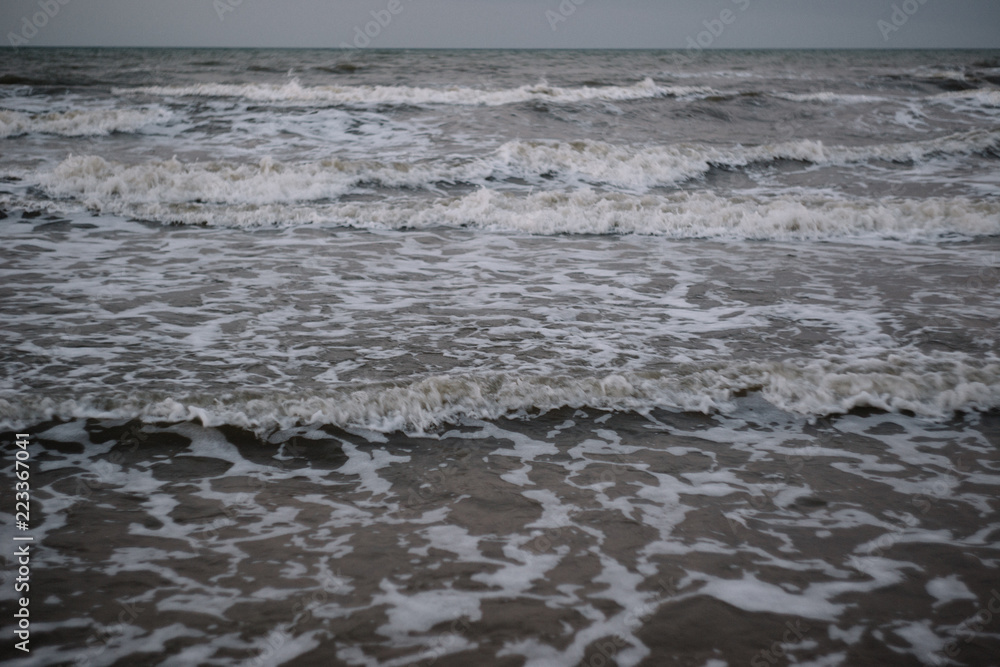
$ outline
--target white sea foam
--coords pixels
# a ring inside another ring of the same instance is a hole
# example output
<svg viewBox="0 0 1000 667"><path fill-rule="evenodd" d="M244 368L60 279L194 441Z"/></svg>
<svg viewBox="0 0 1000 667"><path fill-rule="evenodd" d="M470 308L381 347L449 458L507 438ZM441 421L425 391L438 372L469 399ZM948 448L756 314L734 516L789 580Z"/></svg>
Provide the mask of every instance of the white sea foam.
<svg viewBox="0 0 1000 667"><path fill-rule="evenodd" d="M837 93L825 91L810 93L773 93L774 96L791 101L800 102L838 103L851 104L872 103L885 101L887 98L880 96L857 94L849 94Z"/></svg>
<svg viewBox="0 0 1000 667"><path fill-rule="evenodd" d="M709 88L658 85L649 77L633 85L564 87L552 86L544 82L507 89L483 89L460 86L431 88L423 87L374 85L342 86L303 86L297 79L281 84L233 84L209 83L184 86L151 86L113 89L116 95L145 95L175 97L224 97L244 99L257 102L362 106L386 104L395 105L471 105L494 106L535 101L563 104L593 100L606 101L621 101L672 96L706 95L713 93Z"/></svg>
<svg viewBox="0 0 1000 667"><path fill-rule="evenodd" d="M961 353L925 353L905 348L874 358L827 357L817 359L699 365L656 373L626 372L601 376L539 376L504 374L464 374L431 376L409 382L374 384L307 396L265 395L237 398L182 396L171 398L138 395L55 399L47 397L0 399L0 423L7 429L54 418L140 418L151 421L199 421L206 425L231 424L251 428L290 427L299 424L329 424L388 432L399 430L419 432L466 418L493 419L569 407L642 412L657 408L672 408L709 413L734 409L734 396L756 390L770 403L783 410L812 418L868 407L894 412L907 411L926 418L946 419L959 411L985 410L1000 407L1000 360L979 361Z"/></svg>
<svg viewBox="0 0 1000 667"><path fill-rule="evenodd" d="M51 196L72 199L93 210L163 222L228 226L323 224L378 228L457 226L538 234L651 234L682 238L804 239L864 236L915 239L954 235L978 236L1000 234L1000 209L994 201L963 198L909 200L819 197L793 194L771 197L725 197L708 193L644 196L638 194L656 186L680 182L704 174L715 165L736 166L783 158L830 164L868 159L917 160L934 154L952 154L993 149L1000 141L1000 131L974 131L927 141L859 147L825 147L819 142L798 141L766 146L726 149L697 144L637 147L594 142L507 142L488 157L410 163L346 160L285 163L265 158L255 164L220 162L186 163L174 159L133 164L114 163L97 156L73 156L36 178ZM486 184L512 178L541 182L558 180L576 192L551 191L521 196L488 188L461 197L364 203L335 201L347 193L372 185L397 188L436 188L440 182ZM592 184L619 189L626 193L597 193L585 188Z"/></svg>
<svg viewBox="0 0 1000 667"><path fill-rule="evenodd" d="M971 600L975 601L976 597L955 573L945 577L939 577L927 582L926 591L936 599L934 606L941 606L957 600Z"/></svg>
<svg viewBox="0 0 1000 667"><path fill-rule="evenodd" d="M979 106L991 108L1000 108L1000 89L996 88L981 89L947 92L936 95L934 99L940 101L956 101L969 102Z"/></svg>
<svg viewBox="0 0 1000 667"><path fill-rule="evenodd" d="M146 126L167 121L172 115L164 109L153 108L149 109L116 109L82 110L34 114L0 109L0 138L5 138L37 133L70 137L107 135L116 132L134 132Z"/></svg>
<svg viewBox="0 0 1000 667"><path fill-rule="evenodd" d="M542 185L556 180L566 186L599 185L639 194L657 186L669 186L704 175L714 167L737 168L784 159L823 165L840 165L876 160L915 162L939 155L957 155L996 150L1000 144L1000 130L976 130L925 141L852 147L824 146L821 142L801 140L747 147L721 147L697 143L650 146L619 145L596 141L563 142L509 141L484 158L451 158L447 160L389 163L372 160L331 159L301 163L286 163L265 157L255 164L218 162L184 163L175 159L130 165L109 161L97 156L72 156L39 177L40 184L55 196L80 198L87 206L115 210L111 200L127 203L215 202L233 205L307 201L336 198L357 185L371 183L389 187L432 187L439 182L486 184L488 180L522 179Z"/></svg>
<svg viewBox="0 0 1000 667"><path fill-rule="evenodd" d="M40 181L53 195L78 197L86 206L114 210L116 204L210 202L222 204L264 204L332 199L347 193L357 184L373 182L392 187L422 186L450 178L448 170L404 164L385 164L376 162L331 160L286 164L266 157L254 164L217 162L183 163L176 159L155 161L134 165L108 161L98 156L70 156L50 172L41 176Z"/></svg>
<svg viewBox="0 0 1000 667"><path fill-rule="evenodd" d="M785 195L767 198L725 197L710 193L685 193L669 196L630 196L582 191L570 194L548 193L520 197L483 190L448 204L437 204L414 214L392 220L400 211L382 207L370 220L387 226L432 224L469 225L493 230L548 234L643 234L677 238L810 239L860 237L920 239L956 234L971 236L1000 234L1000 204L959 198L911 200L817 198Z"/></svg>
<svg viewBox="0 0 1000 667"><path fill-rule="evenodd" d="M802 159L819 164L828 164L833 165L858 163L873 160L880 160L896 162L919 162L938 155L966 155L996 150L1000 145L1000 130L975 129L927 140L862 146L834 146L826 147L816 141L818 148L815 155L799 158L783 155L778 156L793 159ZM814 142L793 142L797 144L808 144Z"/></svg>
<svg viewBox="0 0 1000 667"><path fill-rule="evenodd" d="M682 238L786 240L871 238L928 240L945 237L991 236L1000 234L1000 202L960 198L897 199L841 198L785 195L772 197L722 196L705 192L655 196L602 193L586 190L571 193L547 192L527 195L499 192L485 188L461 197L381 202L349 202L330 204L265 203L273 191L254 190L255 179L226 182L226 188L238 187L262 204L251 203L213 204L160 201L135 195L131 200L88 193L84 201L95 210L160 222L229 227L291 226L314 224L373 229L418 229L449 227L544 235L567 234L635 234ZM309 189L309 194L334 196L343 184L335 182ZM282 181L297 185L294 174Z"/></svg>
<svg viewBox="0 0 1000 667"><path fill-rule="evenodd" d="M801 161L821 165L842 165L878 160L901 162L917 162L936 155L962 155L996 149L1000 144L1000 130L973 130L924 141L858 146L826 146L820 141L798 140L753 146L722 147L699 143L645 146L616 145L598 141L558 142L511 141L500 147L493 158L496 170L526 179L539 174L570 174L584 181L610 185L634 191L682 182L702 175L714 167L736 168L779 160Z"/></svg>

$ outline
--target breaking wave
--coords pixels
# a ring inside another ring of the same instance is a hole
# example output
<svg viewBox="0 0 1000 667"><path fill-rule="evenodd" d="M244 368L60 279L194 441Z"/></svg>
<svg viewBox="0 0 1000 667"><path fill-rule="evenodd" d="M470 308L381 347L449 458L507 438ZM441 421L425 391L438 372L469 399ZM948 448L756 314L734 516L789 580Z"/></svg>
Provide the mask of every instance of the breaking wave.
<svg viewBox="0 0 1000 667"><path fill-rule="evenodd" d="M948 92L937 95L935 99L939 101L957 101L968 102L978 106L990 108L1000 108L1000 89L994 88L978 89Z"/></svg>
<svg viewBox="0 0 1000 667"><path fill-rule="evenodd" d="M208 83L184 86L151 86L128 88L116 88L113 92L120 95L145 95L175 97L216 97L237 98L254 102L341 105L464 105L495 106L536 101L566 104L592 100L605 101L622 101L653 98L711 94L711 89L700 87L668 86L658 85L649 77L632 85L560 87L542 83L521 86L516 88L488 90L461 86L435 88L402 86L367 85L347 86L303 86L297 79L281 84L234 84Z"/></svg>
<svg viewBox="0 0 1000 667"><path fill-rule="evenodd" d="M812 154L813 158L868 155L912 155L945 150L969 150L996 142L998 134L981 133L978 137L948 137L914 146L823 149L797 142L784 146L711 152L690 147L634 148L585 142L578 145L510 142L489 158L453 162L393 163L331 160L288 164L266 159L256 164L220 163L184 163L174 160L125 165L94 156L70 157L38 180L50 196L66 198L97 211L163 223L239 227L315 224L384 229L455 227L537 234L646 234L677 238L816 239L867 237L919 240L953 236L990 236L1000 234L1000 201L962 197L906 199L819 196L791 193L775 196L722 196L710 192L642 194L657 183L680 181L707 170L715 160L731 159L742 151L741 159ZM367 186L434 190L438 184L458 182L481 186L478 190L459 196L397 196L376 201L342 201L340 197ZM565 181L569 191L518 192L497 190L494 180L513 177L535 180L552 171ZM626 192L595 191L589 183L613 184Z"/></svg>
<svg viewBox="0 0 1000 667"><path fill-rule="evenodd" d="M238 99L253 103L363 107L385 105L398 106L402 105L497 106L531 102L559 104L572 104L593 101L621 102L646 99L675 98L691 100L714 99L720 100L751 96L764 96L798 103L843 104L870 104L890 101L894 98L878 95L821 91L796 93L755 90L734 90L722 91L706 86L685 86L658 83L648 77L639 82L623 85L600 85L556 86L543 82L511 88L488 89L465 86L431 87L393 85L304 85L296 79L281 83L202 83L185 85L120 87L111 89L114 94L124 96L146 95L156 97L225 98ZM1000 107L1000 89L989 87L947 92L930 96L927 101L964 101L986 107Z"/></svg>
<svg viewBox="0 0 1000 667"><path fill-rule="evenodd" d="M216 162L186 163L174 159L130 165L109 161L97 156L72 156L61 163L52 171L41 176L40 183L53 195L79 197L85 205L102 210L123 210L119 206L154 202L175 203L262 204L333 199L347 193L360 183L376 183L390 187L423 186L448 177L447 170L437 170L402 164L385 164L380 162L327 160L310 163L288 164L265 158L254 164Z"/></svg>
<svg viewBox="0 0 1000 667"><path fill-rule="evenodd" d="M558 142L534 141L509 141L498 148L491 156L407 163L332 159L306 163L283 163L266 157L256 164L215 162L183 163L175 159L127 165L92 156L70 156L50 172L40 175L41 184L56 196L80 197L99 207L111 197L128 203L205 201L238 205L317 200L340 196L361 183L391 187L432 188L440 182L486 185L492 180L519 179L549 187L554 180L568 186L597 185L639 194L657 186L675 185L704 175L714 168L738 168L781 160L801 161L818 165L839 165L870 161L917 162L937 156L996 152L1000 147L1000 130L975 130L924 141L862 146L826 146L819 141L801 140L755 146L720 147L697 143L650 146L619 145L596 141Z"/></svg>
<svg viewBox="0 0 1000 667"><path fill-rule="evenodd" d="M653 187L680 183L703 175L713 168L739 168L781 160L800 161L824 166L849 164L877 160L905 163L921 161L939 155L962 155L996 151L1000 146L1000 130L973 130L924 141L858 146L827 146L818 141L798 140L755 146L722 147L698 143L685 143L656 146L619 145L596 141L558 142L509 142L500 147L493 159L497 172L528 179L544 174L550 177L569 176L588 183L614 186L632 191L640 191Z"/></svg>
<svg viewBox="0 0 1000 667"><path fill-rule="evenodd" d="M564 407L645 413L660 408L709 413L734 409L734 398L755 391L776 407L812 419L863 408L912 413L923 418L944 419L964 411L1000 408L1000 361L978 361L960 353L923 354L915 350L900 350L879 358L835 358L762 362L749 361L685 368L663 373L620 373L586 377L467 374L432 376L405 382L348 387L319 395L160 396L114 395L103 398L88 397L0 399L0 417L4 428L15 428L49 419L109 418L154 421L199 421L208 426L230 424L258 430L309 424L324 424L386 432L421 432L468 419L523 417Z"/></svg>
<svg viewBox="0 0 1000 667"><path fill-rule="evenodd" d="M118 132L134 132L149 125L163 122L171 117L168 111L161 109L125 110L108 109L103 110L58 112L43 114L31 114L0 109L0 139L30 134L49 134L69 137L100 136Z"/></svg>
<svg viewBox="0 0 1000 667"><path fill-rule="evenodd" d="M104 211L160 223L250 228L268 226L328 225L372 229L421 229L445 227L541 235L574 234L616 235L623 234L655 235L679 239L694 238L780 240L878 238L920 241L958 236L967 237L1000 235L1000 203L960 198L899 199L839 199L784 196L772 197L720 196L709 193L641 196L580 191L572 193L547 192L525 196L482 189L469 195L431 200L300 205L226 205L147 203L130 205L113 201Z"/></svg>
<svg viewBox="0 0 1000 667"><path fill-rule="evenodd" d="M857 94L845 94L826 91L809 93L773 93L774 96L785 100L797 102L814 102L830 104L835 103L853 104L874 103L886 101L888 98L880 96Z"/></svg>

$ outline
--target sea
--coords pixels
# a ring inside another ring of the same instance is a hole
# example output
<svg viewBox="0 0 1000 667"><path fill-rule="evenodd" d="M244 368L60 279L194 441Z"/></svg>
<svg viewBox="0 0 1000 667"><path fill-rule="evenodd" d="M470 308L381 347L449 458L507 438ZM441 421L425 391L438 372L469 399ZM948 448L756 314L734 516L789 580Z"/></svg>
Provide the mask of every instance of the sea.
<svg viewBox="0 0 1000 667"><path fill-rule="evenodd" d="M1000 51L676 51L21 49L0 56L0 564L0 659L19 665L573 666L999 665L1000 647Z"/></svg>

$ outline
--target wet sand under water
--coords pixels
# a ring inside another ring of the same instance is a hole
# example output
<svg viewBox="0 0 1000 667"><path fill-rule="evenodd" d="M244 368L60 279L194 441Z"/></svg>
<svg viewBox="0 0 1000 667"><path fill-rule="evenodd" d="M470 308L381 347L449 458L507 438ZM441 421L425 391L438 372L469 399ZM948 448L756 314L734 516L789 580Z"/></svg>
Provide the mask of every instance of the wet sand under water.
<svg viewBox="0 0 1000 667"><path fill-rule="evenodd" d="M134 665L138 664L453 665L903 665L940 664L995 665L1000 648L1000 552L1000 412L972 415L942 425L873 411L806 423L750 396L736 416L657 412L650 416L562 410L527 420L466 423L427 437L351 433L331 428L275 432L265 439L239 428L90 420L37 425L32 432L32 653L19 664ZM11 638L13 558L4 553L3 636ZM11 470L4 468L4 488L14 488ZM3 435L4 450L13 451L12 434Z"/></svg>

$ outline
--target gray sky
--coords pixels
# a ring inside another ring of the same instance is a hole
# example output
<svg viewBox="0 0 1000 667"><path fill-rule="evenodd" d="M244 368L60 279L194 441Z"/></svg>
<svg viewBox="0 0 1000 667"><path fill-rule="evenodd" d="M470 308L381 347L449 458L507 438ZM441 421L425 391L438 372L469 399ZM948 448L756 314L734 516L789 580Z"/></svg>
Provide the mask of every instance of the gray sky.
<svg viewBox="0 0 1000 667"><path fill-rule="evenodd" d="M413 47L610 48L684 48L697 41L710 48L928 48L951 47L1000 48L1000 0L325 0L0 0L0 27L3 45L140 46L187 46L336 47L348 42L375 48Z"/></svg>

